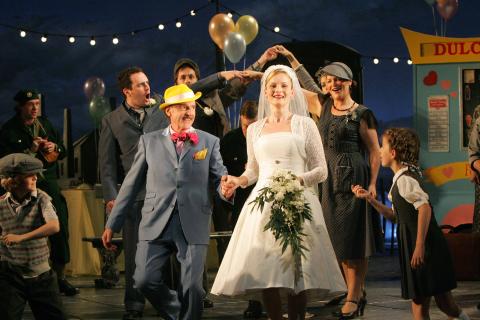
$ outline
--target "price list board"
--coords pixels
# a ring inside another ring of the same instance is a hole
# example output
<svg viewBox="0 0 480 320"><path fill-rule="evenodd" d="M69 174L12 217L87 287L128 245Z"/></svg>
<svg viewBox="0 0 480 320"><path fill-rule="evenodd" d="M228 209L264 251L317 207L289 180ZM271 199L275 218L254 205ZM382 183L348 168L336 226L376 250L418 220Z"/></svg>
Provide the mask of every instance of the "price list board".
<svg viewBox="0 0 480 320"><path fill-rule="evenodd" d="M449 96L447 95L428 96L428 148L429 152L449 152Z"/></svg>

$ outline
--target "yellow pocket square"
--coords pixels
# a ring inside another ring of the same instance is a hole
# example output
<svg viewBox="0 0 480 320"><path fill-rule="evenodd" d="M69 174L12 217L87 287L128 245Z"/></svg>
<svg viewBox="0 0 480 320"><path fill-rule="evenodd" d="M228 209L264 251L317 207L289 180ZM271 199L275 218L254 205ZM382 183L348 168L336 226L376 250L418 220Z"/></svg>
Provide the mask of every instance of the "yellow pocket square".
<svg viewBox="0 0 480 320"><path fill-rule="evenodd" d="M206 158L208 151L208 150L209 149L205 148L201 150L196 152L193 157L196 160L204 160Z"/></svg>

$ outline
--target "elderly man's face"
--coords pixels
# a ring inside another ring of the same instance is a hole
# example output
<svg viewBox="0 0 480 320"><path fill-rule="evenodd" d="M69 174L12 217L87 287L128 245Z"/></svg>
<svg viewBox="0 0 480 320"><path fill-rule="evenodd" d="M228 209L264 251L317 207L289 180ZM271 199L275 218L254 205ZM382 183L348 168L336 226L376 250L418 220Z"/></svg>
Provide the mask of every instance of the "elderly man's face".
<svg viewBox="0 0 480 320"><path fill-rule="evenodd" d="M26 102L21 106L19 107L20 113L21 118L26 121L31 120L35 120L38 116L39 111L40 107L40 99L34 99Z"/></svg>
<svg viewBox="0 0 480 320"><path fill-rule="evenodd" d="M190 67L186 66L182 68L181 68L177 71L177 75L176 84L185 84L189 86L197 82L198 80L195 73L194 69Z"/></svg>
<svg viewBox="0 0 480 320"><path fill-rule="evenodd" d="M173 130L177 132L187 131L192 125L194 121L195 117L195 112L196 104L193 100L192 102L188 102L180 104L168 106L165 110L166 115L169 117L171 124Z"/></svg>

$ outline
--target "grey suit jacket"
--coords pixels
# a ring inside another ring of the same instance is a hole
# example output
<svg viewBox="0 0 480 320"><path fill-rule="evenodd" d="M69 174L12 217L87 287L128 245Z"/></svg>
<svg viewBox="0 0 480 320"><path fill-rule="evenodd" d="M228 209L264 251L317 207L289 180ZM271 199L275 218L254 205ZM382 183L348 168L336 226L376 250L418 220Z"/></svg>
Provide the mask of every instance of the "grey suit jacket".
<svg viewBox="0 0 480 320"><path fill-rule="evenodd" d="M118 185L122 183L123 177L118 175L118 166L117 155L119 155L124 174L127 174L133 162L134 156L137 150L137 146L140 136L146 133L164 128L169 125L169 120L158 106L162 101L157 101L156 105L146 109L147 116L142 125L138 126L134 120L129 115L122 104L103 118L102 123L99 142L99 163L100 175L103 191L103 197L106 202L116 199L118 192ZM200 91L205 94L219 87L224 82L218 78L217 73L195 82L190 88L195 92ZM141 190L138 195L137 200L143 200L145 195L145 191Z"/></svg>
<svg viewBox="0 0 480 320"><path fill-rule="evenodd" d="M146 193L139 230L139 240L152 240L159 237L166 225L173 211L177 208L185 237L189 244L209 244L210 217L212 212L210 184L212 184L223 199L220 190L220 178L228 172L223 164L219 150L219 138L197 129L199 140L197 146L187 142L178 160L177 155L167 127L166 129L148 133L140 137L138 148L133 164L124 181L117 196L115 205L107 221L106 228L110 228L115 232L120 231L127 213L138 192L146 185ZM205 148L207 152L205 159L195 159L194 155Z"/></svg>
<svg viewBox="0 0 480 320"><path fill-rule="evenodd" d="M122 104L114 110L103 117L99 142L99 162L100 174L103 191L103 197L106 202L117 198L118 186L122 181L122 177L118 177L118 171L117 154L119 154L123 171L125 174L129 171L136 153L138 141L141 135L145 133L161 129L168 125L169 121L162 110L155 106L146 109L147 114L143 124L139 126L130 116ZM144 192L142 189L139 193L139 199L144 199Z"/></svg>

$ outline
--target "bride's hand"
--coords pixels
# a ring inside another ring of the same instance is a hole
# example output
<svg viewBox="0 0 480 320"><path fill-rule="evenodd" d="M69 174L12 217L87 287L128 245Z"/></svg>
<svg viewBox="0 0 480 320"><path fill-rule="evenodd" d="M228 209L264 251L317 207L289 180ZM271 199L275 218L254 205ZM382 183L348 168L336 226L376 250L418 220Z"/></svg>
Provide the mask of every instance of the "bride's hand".
<svg viewBox="0 0 480 320"><path fill-rule="evenodd" d="M238 177L236 177L228 175L229 176L223 176L221 182L221 191L224 197L228 199L232 197L236 188L240 185L240 182Z"/></svg>

